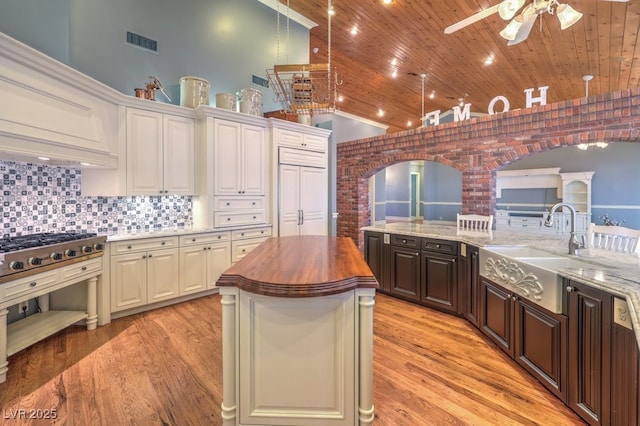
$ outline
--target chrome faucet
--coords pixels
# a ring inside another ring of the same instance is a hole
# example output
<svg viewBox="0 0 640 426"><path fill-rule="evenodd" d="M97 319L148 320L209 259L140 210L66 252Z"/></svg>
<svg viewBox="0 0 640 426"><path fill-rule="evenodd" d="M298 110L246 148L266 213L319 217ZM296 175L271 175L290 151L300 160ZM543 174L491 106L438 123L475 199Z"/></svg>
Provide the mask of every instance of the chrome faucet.
<svg viewBox="0 0 640 426"><path fill-rule="evenodd" d="M583 249L586 245L584 239L584 234L582 237L582 242L578 241L576 237L575 227L576 223L576 211L574 207L567 203L556 203L551 209L545 220L544 225L550 228L553 224L553 215L559 207L566 207L570 212L570 237L568 245L569 255L576 255L578 249Z"/></svg>

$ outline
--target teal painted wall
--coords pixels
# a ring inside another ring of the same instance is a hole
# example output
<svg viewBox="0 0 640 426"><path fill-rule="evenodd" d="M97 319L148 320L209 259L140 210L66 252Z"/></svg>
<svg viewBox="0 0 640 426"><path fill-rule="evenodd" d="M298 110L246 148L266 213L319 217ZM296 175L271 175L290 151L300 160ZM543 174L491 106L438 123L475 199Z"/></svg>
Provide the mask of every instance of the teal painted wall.
<svg viewBox="0 0 640 426"><path fill-rule="evenodd" d="M210 104L215 106L215 92L235 92L246 87L258 88L263 91L264 111L280 110L271 91L251 84L251 74L266 78L266 69L280 63L309 63L309 30L293 21L289 22L289 43L287 47L286 20L286 7L281 10L280 35L277 31L277 12L254 0L110 0L106 1L94 0L0 0L0 31L5 33L57 59L123 93L133 95L135 87L143 87L151 74L158 77L172 99L172 104L179 104L179 79L183 76L197 76L208 80L211 85ZM158 41L158 53L149 52L124 43L127 30ZM156 97L158 101L167 102L159 92Z"/></svg>

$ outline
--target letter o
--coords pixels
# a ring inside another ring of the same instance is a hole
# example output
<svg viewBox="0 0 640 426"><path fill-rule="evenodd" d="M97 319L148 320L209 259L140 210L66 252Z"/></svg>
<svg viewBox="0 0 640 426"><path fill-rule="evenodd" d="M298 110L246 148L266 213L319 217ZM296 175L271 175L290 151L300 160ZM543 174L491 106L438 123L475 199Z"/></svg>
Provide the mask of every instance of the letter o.
<svg viewBox="0 0 640 426"><path fill-rule="evenodd" d="M500 112L502 113L506 112L510 110L510 104L507 98L503 96L495 96L491 101L488 107L488 114L491 115L497 114L494 110L494 109L496 102L501 101L503 102L503 110Z"/></svg>

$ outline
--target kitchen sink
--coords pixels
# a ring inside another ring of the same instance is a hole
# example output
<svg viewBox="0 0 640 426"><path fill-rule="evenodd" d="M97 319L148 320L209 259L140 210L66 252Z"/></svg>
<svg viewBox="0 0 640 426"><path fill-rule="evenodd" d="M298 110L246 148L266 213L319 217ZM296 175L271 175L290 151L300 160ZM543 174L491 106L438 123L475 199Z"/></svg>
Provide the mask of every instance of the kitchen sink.
<svg viewBox="0 0 640 426"><path fill-rule="evenodd" d="M599 268L598 265L551 253L540 249L522 246L486 246L480 248L480 275L512 291L516 294L555 313L562 313L562 297L564 290L562 279L557 272L561 269Z"/></svg>

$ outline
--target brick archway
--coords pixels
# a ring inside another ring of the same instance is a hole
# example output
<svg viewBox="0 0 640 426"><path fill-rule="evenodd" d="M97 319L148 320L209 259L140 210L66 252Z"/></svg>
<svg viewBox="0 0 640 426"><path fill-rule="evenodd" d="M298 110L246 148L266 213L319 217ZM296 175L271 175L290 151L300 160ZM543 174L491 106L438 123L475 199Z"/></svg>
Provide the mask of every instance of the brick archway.
<svg viewBox="0 0 640 426"><path fill-rule="evenodd" d="M463 173L462 211L489 214L495 212L495 171L501 167L529 155L561 147L600 141L613 142L640 142L640 89L634 89L610 94L578 99L472 119L465 121L342 143L337 146L337 209L339 214L337 228L337 235L352 237L358 244L362 242L360 228L367 225L369 219L368 198L368 178L388 165L403 161L418 160L435 161L458 169Z"/></svg>

